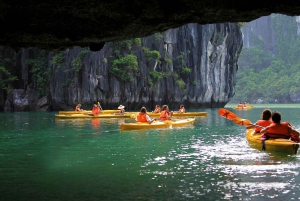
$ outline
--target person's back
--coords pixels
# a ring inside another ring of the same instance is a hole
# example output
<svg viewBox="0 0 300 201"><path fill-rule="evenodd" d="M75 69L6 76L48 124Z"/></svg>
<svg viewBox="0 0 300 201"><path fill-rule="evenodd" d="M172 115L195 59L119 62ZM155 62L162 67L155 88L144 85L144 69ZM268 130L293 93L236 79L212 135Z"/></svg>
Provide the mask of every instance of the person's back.
<svg viewBox="0 0 300 201"><path fill-rule="evenodd" d="M279 112L275 111L272 114L272 119L273 123L265 128L261 130L261 132L265 132L265 135L266 139L271 138L284 138L289 139L287 138L293 137L298 140L299 139L299 135L300 133L296 130L287 122L285 122L281 123L281 115Z"/></svg>
<svg viewBox="0 0 300 201"><path fill-rule="evenodd" d="M147 111L145 107L142 107L139 114L137 116L135 120L138 122L147 122L151 124L155 119L156 121L155 117L154 119L151 119L147 113Z"/></svg>
<svg viewBox="0 0 300 201"><path fill-rule="evenodd" d="M259 133L260 132L262 128L261 127L267 127L268 126L274 122L271 119L272 114L271 110L267 109L264 109L262 112L261 116L261 120L258 120L255 124L259 126L262 126L260 127L256 127L255 130L256 133Z"/></svg>
<svg viewBox="0 0 300 201"><path fill-rule="evenodd" d="M243 106L242 103L239 103L238 106L240 108L244 107Z"/></svg>

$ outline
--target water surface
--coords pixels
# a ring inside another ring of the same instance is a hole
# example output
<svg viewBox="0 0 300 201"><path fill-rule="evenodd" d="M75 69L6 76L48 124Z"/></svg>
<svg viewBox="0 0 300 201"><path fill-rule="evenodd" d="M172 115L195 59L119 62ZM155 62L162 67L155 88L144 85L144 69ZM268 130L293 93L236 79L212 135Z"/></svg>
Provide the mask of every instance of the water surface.
<svg viewBox="0 0 300 201"><path fill-rule="evenodd" d="M273 152L264 152L250 147L245 138L245 128L219 116L218 109L199 110L208 112L207 117L197 117L194 126L183 128L174 128L155 130L127 131L120 131L119 126L120 122L132 122L132 119L55 119L55 113L0 113L0 184L0 201L16 200L143 200L239 200L300 200L299 182L300 160L299 155L289 155ZM233 105L225 106L240 117L248 119L254 122L259 119L262 109L267 108L280 111L284 119L292 123L296 128L300 129L299 105L254 105L254 109L247 111L232 110Z"/></svg>

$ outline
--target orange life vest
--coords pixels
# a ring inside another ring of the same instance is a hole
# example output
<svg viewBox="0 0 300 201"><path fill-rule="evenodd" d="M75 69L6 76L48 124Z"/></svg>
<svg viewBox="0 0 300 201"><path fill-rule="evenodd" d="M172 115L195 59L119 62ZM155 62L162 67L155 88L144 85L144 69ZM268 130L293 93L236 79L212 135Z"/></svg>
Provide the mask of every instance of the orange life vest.
<svg viewBox="0 0 300 201"><path fill-rule="evenodd" d="M94 107L92 110L92 112L94 115L98 115L99 113L99 108L98 107Z"/></svg>
<svg viewBox="0 0 300 201"><path fill-rule="evenodd" d="M139 115L137 117L138 122L147 122L146 114L144 113L139 113Z"/></svg>
<svg viewBox="0 0 300 201"><path fill-rule="evenodd" d="M258 120L257 123L257 125L264 127L266 127L272 124L274 122L270 120ZM255 130L256 133L259 133L262 128L258 127L256 127Z"/></svg>
<svg viewBox="0 0 300 201"><path fill-rule="evenodd" d="M287 139L291 137L291 135L288 130L288 126L289 126L287 122L282 122L284 123L272 123L267 131L266 135L270 138L285 138Z"/></svg>
<svg viewBox="0 0 300 201"><path fill-rule="evenodd" d="M238 107L243 107L243 105L242 104L238 104Z"/></svg>
<svg viewBox="0 0 300 201"><path fill-rule="evenodd" d="M161 112L160 117L161 120L169 120L169 117L168 116L170 116L170 112L168 112L164 110L164 111ZM167 115L169 115L167 116Z"/></svg>

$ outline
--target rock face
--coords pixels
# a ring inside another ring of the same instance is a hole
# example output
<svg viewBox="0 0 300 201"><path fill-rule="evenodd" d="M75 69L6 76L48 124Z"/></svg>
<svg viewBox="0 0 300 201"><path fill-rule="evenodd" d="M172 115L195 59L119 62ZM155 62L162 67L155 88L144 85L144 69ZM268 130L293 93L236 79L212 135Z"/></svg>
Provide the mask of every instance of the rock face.
<svg viewBox="0 0 300 201"><path fill-rule="evenodd" d="M117 43L106 43L101 51L90 51L86 48L77 47L60 52L46 52L47 67L52 72L49 76L49 82L46 87L49 95L47 99L38 100L36 95L30 95L33 89L37 95L37 85L32 76L32 66L25 62L29 59L37 57L41 51L36 49L23 49L15 54L16 68L20 73L18 83L14 88L19 87L17 91L18 96L14 96L12 101L15 108L32 111L39 110L53 110L72 109L80 102L83 109L90 109L94 103L100 101L103 109L114 109L120 104L125 105L127 110L136 110L145 105L150 110L157 104L161 105L168 104L171 109L178 109L180 104L185 104L186 108L221 107L225 105L234 94L235 76L238 68L237 64L238 56L242 47L242 37L240 28L234 23L224 23L222 24L211 24L207 25L189 24L176 29L172 29L140 39L140 43ZM124 81L122 76L112 73L111 68L116 61L113 56L119 54L123 58L127 55L135 55L138 63L138 71L130 70L123 76L133 76L133 81ZM53 63L53 58L59 54L64 55L61 63ZM82 66L77 66L78 58L81 58ZM10 104L6 103L7 107L7 111L11 108ZM8 96L1 105L9 101ZM155 56L158 52L160 57Z"/></svg>
<svg viewBox="0 0 300 201"><path fill-rule="evenodd" d="M158 32L162 32L172 28L177 28L189 23L196 23L203 24L233 22L250 22L262 16L267 16L273 13L279 13L289 15L300 15L300 1L277 1L265 0L263 3L254 1L226 0L219 1L203 0L167 0L163 1L159 0L140 0L114 1L79 0L65 1L58 0L46 1L27 1L15 0L13 1L2 1L0 5L0 22L1 26L0 41L0 46L8 46L16 49L24 47L36 47L49 50L60 49L64 50L73 46L89 47L93 51L101 50L106 42L113 41L117 41L139 37L145 37Z"/></svg>

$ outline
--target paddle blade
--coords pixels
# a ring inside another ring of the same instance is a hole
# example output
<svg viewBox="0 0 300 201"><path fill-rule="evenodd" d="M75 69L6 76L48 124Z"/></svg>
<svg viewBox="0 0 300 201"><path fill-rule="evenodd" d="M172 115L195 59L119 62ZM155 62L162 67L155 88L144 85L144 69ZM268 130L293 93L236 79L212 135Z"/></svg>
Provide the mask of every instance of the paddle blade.
<svg viewBox="0 0 300 201"><path fill-rule="evenodd" d="M221 116L228 119L233 120L238 117L235 115L237 114L235 114L232 112L223 108L220 108L218 112L220 116Z"/></svg>
<svg viewBox="0 0 300 201"><path fill-rule="evenodd" d="M247 126L252 125L251 121L247 119L244 119L237 117L234 119L233 120L234 122L239 125L243 126Z"/></svg>

